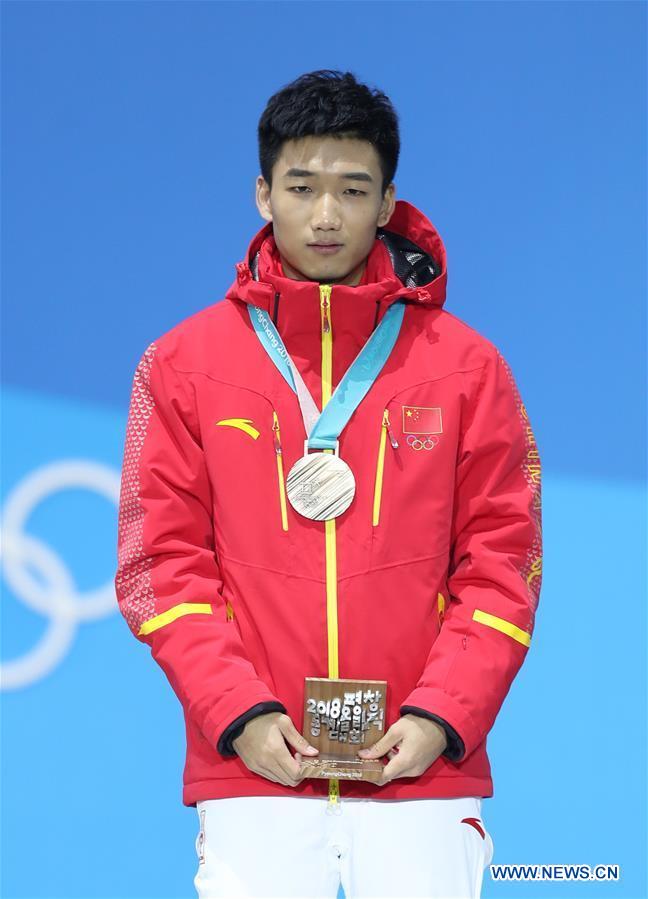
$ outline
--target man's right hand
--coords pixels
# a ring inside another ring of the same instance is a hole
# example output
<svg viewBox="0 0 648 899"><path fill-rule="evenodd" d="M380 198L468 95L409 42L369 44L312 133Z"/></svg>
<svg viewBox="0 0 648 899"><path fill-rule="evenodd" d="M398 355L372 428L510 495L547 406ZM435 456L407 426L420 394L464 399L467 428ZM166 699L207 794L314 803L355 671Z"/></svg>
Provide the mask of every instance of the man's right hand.
<svg viewBox="0 0 648 899"><path fill-rule="evenodd" d="M248 769L278 783L290 786L297 786L304 777L299 775L301 754L310 757L316 756L319 750L311 746L303 736L298 732L289 716L281 712L269 712L256 716L247 722L242 733L231 744ZM285 741L298 751L298 759L293 758Z"/></svg>

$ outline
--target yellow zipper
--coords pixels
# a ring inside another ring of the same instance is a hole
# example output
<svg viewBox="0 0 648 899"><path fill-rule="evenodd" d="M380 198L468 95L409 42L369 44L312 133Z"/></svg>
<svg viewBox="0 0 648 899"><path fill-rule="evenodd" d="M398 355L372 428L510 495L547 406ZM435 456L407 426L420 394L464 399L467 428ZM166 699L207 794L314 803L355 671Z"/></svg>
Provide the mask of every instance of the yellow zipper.
<svg viewBox="0 0 648 899"><path fill-rule="evenodd" d="M288 530L286 495L285 483L283 465L283 459L279 423L277 413L273 409L273 423L272 427L277 466L282 525L284 531Z"/></svg>
<svg viewBox="0 0 648 899"><path fill-rule="evenodd" d="M226 618L229 622L230 621L234 619L234 614L232 605L230 601L226 599Z"/></svg>
<svg viewBox="0 0 648 899"><path fill-rule="evenodd" d="M394 448L398 448L398 443L391 429L388 409L384 409L383 414L375 481L372 524L374 526L379 525L382 492L384 473L384 464L386 441L387 435L389 434L391 444Z"/></svg>
<svg viewBox="0 0 648 899"><path fill-rule="evenodd" d="M325 520L326 581L328 662L328 678L339 678L338 639L337 595L336 530L336 518ZM322 410L330 399L332 391L332 356L331 297L332 285L321 284L320 289L322 357L321 369L322 387ZM339 778L329 778L329 807L336 808L340 797ZM332 453L333 449L322 451Z"/></svg>
<svg viewBox="0 0 648 899"><path fill-rule="evenodd" d="M332 387L332 332L331 327L330 302L332 287L329 285L320 285L321 325L322 347L322 410L330 398Z"/></svg>

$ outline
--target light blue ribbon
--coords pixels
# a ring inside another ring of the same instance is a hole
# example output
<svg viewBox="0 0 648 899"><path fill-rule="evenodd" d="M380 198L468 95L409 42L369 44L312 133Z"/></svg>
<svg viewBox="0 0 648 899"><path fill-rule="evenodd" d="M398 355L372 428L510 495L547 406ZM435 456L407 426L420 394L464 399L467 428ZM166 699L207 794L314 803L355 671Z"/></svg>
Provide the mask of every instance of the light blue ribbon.
<svg viewBox="0 0 648 899"><path fill-rule="evenodd" d="M379 325L374 331L338 385L320 414L308 437L308 447L314 449L335 449L340 434L376 379L390 355L398 337L405 312L405 302L397 301L389 306ZM248 304L248 311L257 335L262 345L292 390L298 394L291 368L292 361L272 320L262 308Z"/></svg>

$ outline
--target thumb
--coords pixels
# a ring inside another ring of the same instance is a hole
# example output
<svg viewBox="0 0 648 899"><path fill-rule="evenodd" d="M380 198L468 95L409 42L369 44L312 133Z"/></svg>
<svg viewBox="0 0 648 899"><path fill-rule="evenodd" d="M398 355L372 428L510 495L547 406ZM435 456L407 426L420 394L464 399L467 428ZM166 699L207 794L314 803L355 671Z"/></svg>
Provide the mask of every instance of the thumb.
<svg viewBox="0 0 648 899"><path fill-rule="evenodd" d="M384 755L398 743L402 740L402 735L396 731L392 726L383 737L370 747L366 747L358 750L358 755L365 758L377 758Z"/></svg>
<svg viewBox="0 0 648 899"><path fill-rule="evenodd" d="M320 751L315 747L311 746L306 739L298 732L290 718L286 716L287 717L278 719L278 725L283 735L289 744L295 749L307 754L312 755L316 754Z"/></svg>

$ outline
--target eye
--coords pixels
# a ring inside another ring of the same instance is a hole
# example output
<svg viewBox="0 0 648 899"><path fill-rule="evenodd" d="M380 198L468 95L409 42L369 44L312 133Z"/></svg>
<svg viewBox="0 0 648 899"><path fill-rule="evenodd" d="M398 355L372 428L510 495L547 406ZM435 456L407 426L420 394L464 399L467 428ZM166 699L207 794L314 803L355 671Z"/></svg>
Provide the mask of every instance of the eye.
<svg viewBox="0 0 648 899"><path fill-rule="evenodd" d="M292 186L286 189L291 192L301 193L311 189L305 185L298 185L296 186ZM346 192L351 191L353 196L365 196L367 192L352 188L348 188Z"/></svg>

